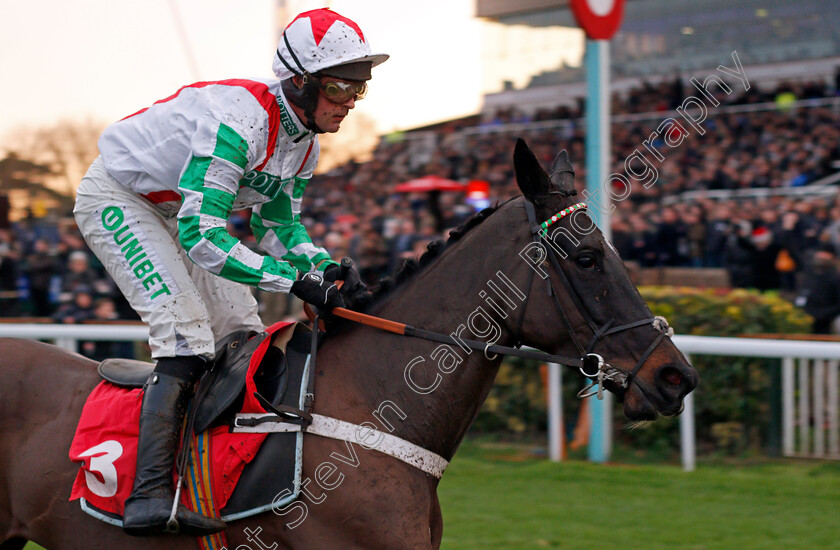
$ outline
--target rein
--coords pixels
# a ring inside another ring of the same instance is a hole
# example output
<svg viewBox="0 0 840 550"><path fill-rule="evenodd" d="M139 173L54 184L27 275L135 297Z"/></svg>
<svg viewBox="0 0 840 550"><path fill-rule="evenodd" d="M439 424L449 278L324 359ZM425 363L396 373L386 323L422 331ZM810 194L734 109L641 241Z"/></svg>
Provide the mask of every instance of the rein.
<svg viewBox="0 0 840 550"><path fill-rule="evenodd" d="M482 351L488 360L495 360L497 355L510 355L523 358L562 364L583 369L587 366L593 366L584 358L555 355L538 351L524 350L517 348L466 339L456 339L452 336L416 328L412 326L389 320L341 308L333 308L332 313L336 316L385 331L404 336L418 338L441 343L466 346L474 350Z"/></svg>
<svg viewBox="0 0 840 550"><path fill-rule="evenodd" d="M539 239L547 237L548 227L578 210L584 210L588 207L583 201L559 212L540 224L536 222L534 204L526 198L524 202L531 229L533 242L548 250L547 254L565 289L593 333L593 337L585 348L581 344L558 298L550 277L546 277L546 289L566 327L567 331L580 354L576 357L558 355L466 339L456 339L449 335L421 329L402 323L341 308L332 308L331 313L338 317L399 335L464 347L483 352L487 360L495 360L500 354L545 362L560 364L579 369L582 375L594 381L577 394L582 398L594 395L603 400L603 381L612 380L626 390L647 359L664 338L673 334L664 317L651 317L616 326L612 318L599 328L585 310L581 301L562 269L551 246L543 246ZM599 355L593 352L599 341L609 335L651 324L660 332L640 358L634 368L629 372L610 365ZM533 283L533 271L531 271L526 296L530 296L530 289ZM525 314L524 307L519 329L520 333ZM313 316L309 308L304 308L311 320Z"/></svg>

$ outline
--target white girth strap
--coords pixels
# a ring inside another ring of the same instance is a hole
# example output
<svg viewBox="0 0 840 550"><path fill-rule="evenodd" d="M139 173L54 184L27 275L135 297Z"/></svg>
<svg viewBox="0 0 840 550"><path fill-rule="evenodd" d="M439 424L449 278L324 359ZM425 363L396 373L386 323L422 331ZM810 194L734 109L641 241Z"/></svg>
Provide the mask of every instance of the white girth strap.
<svg viewBox="0 0 840 550"><path fill-rule="evenodd" d="M268 420L277 417L272 413L264 414L243 413L236 416L233 429L233 433L246 433L301 432L358 444L366 449L374 450L398 459L439 479L448 465L448 461L440 456L401 438L379 431L375 432L369 428L330 417L316 414L312 415L312 423L304 429L299 425ZM256 420L265 419L257 425L245 426L240 423L243 419ZM359 432L366 429L369 437L360 437ZM374 439L375 443L370 443L368 439Z"/></svg>

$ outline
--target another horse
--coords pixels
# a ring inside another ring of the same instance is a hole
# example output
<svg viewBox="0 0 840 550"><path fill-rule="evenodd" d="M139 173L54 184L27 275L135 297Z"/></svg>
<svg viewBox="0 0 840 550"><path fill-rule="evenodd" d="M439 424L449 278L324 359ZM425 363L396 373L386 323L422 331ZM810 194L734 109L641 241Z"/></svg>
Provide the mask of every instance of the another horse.
<svg viewBox="0 0 840 550"><path fill-rule="evenodd" d="M552 353L581 357L590 352L600 354L613 368L606 386L622 400L626 416L636 420L680 413L683 397L695 387L699 379L639 295L618 255L580 208L569 210L577 201L571 196L572 172L560 162L551 178L521 140L513 153L517 180L523 195L479 215L453 234L446 245L427 254L417 272L405 278L370 308L369 313L431 331L511 346L522 344ZM196 548L196 539L169 535L137 540L87 515L67 498L79 466L68 461L68 449L86 397L99 381L94 362L40 342L6 339L0 341L0 541L0 550L20 550L28 539L53 550ZM346 325L324 341L317 354L315 412L358 424L367 423L451 459L488 393L501 360L481 351L403 337L360 325ZM346 442L304 435L304 492L295 505L230 523L226 532L230 549L433 549L441 545L443 525L437 494L438 479L392 457Z"/></svg>

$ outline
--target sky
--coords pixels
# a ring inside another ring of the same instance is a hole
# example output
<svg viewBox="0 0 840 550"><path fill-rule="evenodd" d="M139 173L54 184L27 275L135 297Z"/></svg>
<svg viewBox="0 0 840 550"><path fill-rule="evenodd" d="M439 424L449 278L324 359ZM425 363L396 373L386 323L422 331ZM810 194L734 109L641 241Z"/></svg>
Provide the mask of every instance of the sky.
<svg viewBox="0 0 840 550"><path fill-rule="evenodd" d="M0 138L22 125L49 125L62 119L93 120L107 123L120 119L194 81L249 77L272 77L271 65L277 39L277 0L0 0ZM477 112L480 106L480 23L472 17L475 0L428 0L414 4L384 0L286 0L290 12L327 6L359 23L374 50L391 54L391 59L374 69L368 96L356 108L375 120L379 134Z"/></svg>

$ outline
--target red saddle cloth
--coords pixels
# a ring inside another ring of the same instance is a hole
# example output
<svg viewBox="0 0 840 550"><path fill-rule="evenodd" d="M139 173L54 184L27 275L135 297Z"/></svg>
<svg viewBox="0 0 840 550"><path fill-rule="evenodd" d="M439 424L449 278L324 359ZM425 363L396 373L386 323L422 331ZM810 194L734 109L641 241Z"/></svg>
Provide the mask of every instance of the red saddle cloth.
<svg viewBox="0 0 840 550"><path fill-rule="evenodd" d="M124 389L103 380L92 392L85 403L69 454L71 461L82 463L70 496L70 501L82 498L97 509L122 517L123 505L132 490L136 466L138 428L142 399L142 389ZM193 439L190 468L183 485L181 501L194 511L218 513L228 501L244 468L254 457L268 434L229 433L227 426L217 426ZM246 389L241 413L266 413L254 396L256 388L253 378L275 333L283 329L294 330L294 323L278 323L267 329L269 336L260 345L250 360L246 378ZM210 510L200 510L202 503L210 505Z"/></svg>

